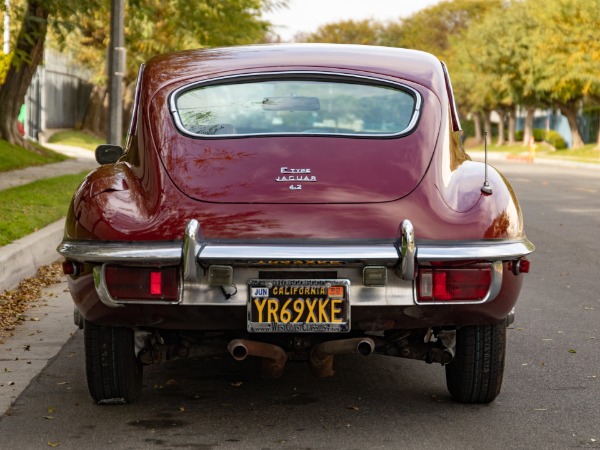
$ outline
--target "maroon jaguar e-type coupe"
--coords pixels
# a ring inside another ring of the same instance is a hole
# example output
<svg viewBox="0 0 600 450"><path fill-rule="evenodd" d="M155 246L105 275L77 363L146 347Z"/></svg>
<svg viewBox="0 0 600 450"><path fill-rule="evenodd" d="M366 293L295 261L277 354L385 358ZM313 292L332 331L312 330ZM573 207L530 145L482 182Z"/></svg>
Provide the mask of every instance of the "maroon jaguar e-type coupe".
<svg viewBox="0 0 600 450"><path fill-rule="evenodd" d="M259 357L266 376L281 376L288 358L306 358L317 377L333 375L333 355L349 353L388 355L445 364L448 391L457 402L490 403L499 393L503 377L506 332L534 246L525 237L520 206L510 186L495 169L471 160L461 146L460 127L446 66L429 53L402 49L360 46L291 44L208 49L156 56L140 69L127 147L99 146L96 159L103 165L89 175L77 190L69 208L64 239L59 248L76 308L76 320L84 329L88 386L97 403L122 403L134 400L141 391L143 366L172 359L230 352L233 358Z"/></svg>

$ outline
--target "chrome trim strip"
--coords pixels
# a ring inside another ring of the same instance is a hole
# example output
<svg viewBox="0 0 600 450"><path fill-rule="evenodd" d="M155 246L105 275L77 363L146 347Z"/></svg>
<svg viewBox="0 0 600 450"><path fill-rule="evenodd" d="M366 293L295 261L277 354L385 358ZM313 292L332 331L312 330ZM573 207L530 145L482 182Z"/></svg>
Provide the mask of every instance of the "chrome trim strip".
<svg viewBox="0 0 600 450"><path fill-rule="evenodd" d="M111 308L123 307L124 305L118 303L114 300L110 294L106 283L105 272L105 265L100 266L95 266L93 269L93 275L94 285L99 298L103 304Z"/></svg>
<svg viewBox="0 0 600 450"><path fill-rule="evenodd" d="M391 244L363 246L357 245L340 246L330 245L302 245L294 246L272 245L237 245L207 244L201 251L198 258L201 261L206 260L218 262L235 261L245 261L249 262L268 261L304 260L317 261L349 261L384 262L390 264L396 263L399 257L397 249Z"/></svg>
<svg viewBox="0 0 600 450"><path fill-rule="evenodd" d="M417 250L416 259L418 264L433 261L479 260L496 261L505 261L517 259L527 255L533 252L535 247L526 237L521 241L507 240L495 241L485 240L470 242L463 242L431 243L417 242Z"/></svg>
<svg viewBox="0 0 600 450"><path fill-rule="evenodd" d="M182 241L135 242L93 241L64 240L56 249L64 258L81 262L98 263L130 264L135 265L176 265L182 262Z"/></svg>
<svg viewBox="0 0 600 450"><path fill-rule="evenodd" d="M284 71L260 72L245 74L241 74L218 77L204 80L180 87L174 91L169 96L169 109L173 117L176 127L183 133L190 136L212 139L217 138L243 137L254 136L271 136L275 135L282 136L308 136L312 134L294 133L265 133L243 134L229 134L209 135L194 133L186 129L183 125L177 109L176 100L181 92L205 85L219 84L231 80L250 78L256 78L274 76L285 76L312 75L345 78L349 78L366 81L396 86L413 94L415 99L414 111L406 128L398 133L386 134L373 134L313 133L324 136L355 137L367 137L375 139L380 138L399 137L412 131L417 124L421 110L422 100L421 94L415 89L404 84L380 78L334 72L320 71Z"/></svg>
<svg viewBox="0 0 600 450"><path fill-rule="evenodd" d="M487 293L483 299L479 301L469 301L455 300L449 301L427 302L428 301L421 302L418 300L417 293L417 288L413 289L414 300L417 305L423 305L446 306L470 304L473 305L486 303L494 300L501 290L503 275L503 266L502 261L493 261L491 264L491 278L490 287Z"/></svg>
<svg viewBox="0 0 600 450"><path fill-rule="evenodd" d="M462 129L458 115L458 110L456 105L455 98L450 77L446 65L442 60L441 63L446 83L446 88L450 103L451 108L451 114L453 130L454 132L461 131Z"/></svg>

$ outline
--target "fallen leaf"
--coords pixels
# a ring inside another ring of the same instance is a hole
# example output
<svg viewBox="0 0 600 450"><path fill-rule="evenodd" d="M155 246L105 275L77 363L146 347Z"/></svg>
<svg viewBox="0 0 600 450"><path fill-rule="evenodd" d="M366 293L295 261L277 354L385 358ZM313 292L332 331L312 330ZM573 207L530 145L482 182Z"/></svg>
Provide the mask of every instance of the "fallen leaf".
<svg viewBox="0 0 600 450"><path fill-rule="evenodd" d="M48 413L52 414L55 413L55 408L54 406L50 406L48 409Z"/></svg>
<svg viewBox="0 0 600 450"><path fill-rule="evenodd" d="M243 382L239 381L235 382L230 383L230 385L234 387L238 387L242 386Z"/></svg>
<svg viewBox="0 0 600 450"><path fill-rule="evenodd" d="M349 409L357 411L359 410L359 407L355 406L347 406L347 409Z"/></svg>
<svg viewBox="0 0 600 450"><path fill-rule="evenodd" d="M8 384L10 386L14 385L15 383L13 381L9 381Z"/></svg>
<svg viewBox="0 0 600 450"><path fill-rule="evenodd" d="M51 420L55 419L52 417L54 416L44 416L44 419Z"/></svg>
<svg viewBox="0 0 600 450"><path fill-rule="evenodd" d="M26 346L25 344L22 348L23 350L28 351L30 350L30 346L28 343Z"/></svg>
<svg viewBox="0 0 600 450"><path fill-rule="evenodd" d="M11 372L11 370L7 368L4 368L4 372L6 373Z"/></svg>
<svg viewBox="0 0 600 450"><path fill-rule="evenodd" d="M179 409L180 412L185 412L185 408L184 406L180 406Z"/></svg>
<svg viewBox="0 0 600 450"><path fill-rule="evenodd" d="M30 317L30 321L39 321L40 319L36 317L32 317L31 319Z"/></svg>
<svg viewBox="0 0 600 450"><path fill-rule="evenodd" d="M569 349L568 351L569 353L573 353L573 354L577 353L577 351L573 349Z"/></svg>
<svg viewBox="0 0 600 450"><path fill-rule="evenodd" d="M169 386L172 385L176 385L177 383L178 382L174 379L169 379L165 384Z"/></svg>
<svg viewBox="0 0 600 450"><path fill-rule="evenodd" d="M58 447L60 444L60 442L54 442L48 441L48 446L53 447Z"/></svg>

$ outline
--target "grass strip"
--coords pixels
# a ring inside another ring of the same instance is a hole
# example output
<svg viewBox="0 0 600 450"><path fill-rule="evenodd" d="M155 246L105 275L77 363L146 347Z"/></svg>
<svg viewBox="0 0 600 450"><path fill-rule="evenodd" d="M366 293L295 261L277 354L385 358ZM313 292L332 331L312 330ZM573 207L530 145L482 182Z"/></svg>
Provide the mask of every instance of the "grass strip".
<svg viewBox="0 0 600 450"><path fill-rule="evenodd" d="M68 159L66 156L40 146L36 144L35 145L39 153L20 147L14 145L4 140L0 140L0 172L22 169L31 166L42 165L50 163L59 162Z"/></svg>
<svg viewBox="0 0 600 450"><path fill-rule="evenodd" d="M538 156L567 161L583 162L588 163L600 163L600 149L596 148L596 144L588 144L579 149L569 149L545 152L538 155Z"/></svg>
<svg viewBox="0 0 600 450"><path fill-rule="evenodd" d="M98 145L107 143L106 141L99 138L90 133L82 131L68 130L60 131L53 134L48 141L49 143L80 147L93 151L94 151Z"/></svg>
<svg viewBox="0 0 600 450"><path fill-rule="evenodd" d="M591 163L600 163L600 149L596 148L596 143L588 144L579 149L573 149L555 150L544 143L537 142L535 156L542 158L550 158L558 160ZM529 146L525 146L519 143L511 146L507 145L501 146L497 146L493 144L488 145L488 152L498 152L515 155L529 155L530 150ZM466 149L467 153L470 151L484 151L484 145L472 147Z"/></svg>
<svg viewBox="0 0 600 450"><path fill-rule="evenodd" d="M39 180L29 184L0 191L0 246L6 245L13 241L32 233L58 220L66 215L69 203L76 189L88 172L77 174L67 175L59 177Z"/></svg>

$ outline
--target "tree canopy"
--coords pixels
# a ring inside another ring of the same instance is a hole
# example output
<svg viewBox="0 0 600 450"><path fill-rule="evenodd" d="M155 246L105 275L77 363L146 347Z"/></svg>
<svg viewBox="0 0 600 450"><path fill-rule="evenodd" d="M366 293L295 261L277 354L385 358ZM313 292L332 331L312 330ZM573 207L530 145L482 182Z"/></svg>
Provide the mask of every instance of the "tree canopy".
<svg viewBox="0 0 600 450"><path fill-rule="evenodd" d="M12 43L11 62L0 90L0 137L16 144L28 145L16 131L16 119L27 90L37 67L42 60L45 41L49 28L56 44L73 55L81 62L94 69L99 79L103 78L110 23L110 0L12 0L10 15L18 30ZM185 48L260 42L264 38L271 25L261 18L262 11L285 5L286 0L199 0L191 2L186 0L131 0L126 3L126 46L128 50L128 67L132 69L151 56L158 53ZM135 76L136 70L129 70L129 76Z"/></svg>
<svg viewBox="0 0 600 450"><path fill-rule="evenodd" d="M131 0L126 2L125 19L125 42L127 50L127 73L130 78L134 77L140 64L156 54L172 51L203 47L224 46L264 42L272 25L261 17L262 11L284 6L286 1L264 0L204 0L191 2L187 0ZM102 79L105 73L104 64L109 35L110 1L103 1L97 9L81 11L70 18L79 24L69 35L55 35L55 41L64 49L76 55L78 61L96 70L97 78Z"/></svg>
<svg viewBox="0 0 600 450"><path fill-rule="evenodd" d="M452 77L459 108L463 116L468 113L489 117L491 111L497 111L501 117L508 115L513 119L516 106L529 111L532 121L534 108L554 108L560 110L569 122L573 137L573 148L583 145L576 117L583 102L600 103L600 0L549 0L542 2L534 0L491 1L445 0L408 17L383 23L370 20L366 23L347 21L325 25L314 33L300 38L310 42L365 43L418 49L432 53L447 63Z"/></svg>

